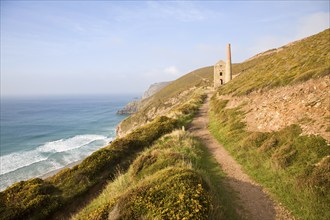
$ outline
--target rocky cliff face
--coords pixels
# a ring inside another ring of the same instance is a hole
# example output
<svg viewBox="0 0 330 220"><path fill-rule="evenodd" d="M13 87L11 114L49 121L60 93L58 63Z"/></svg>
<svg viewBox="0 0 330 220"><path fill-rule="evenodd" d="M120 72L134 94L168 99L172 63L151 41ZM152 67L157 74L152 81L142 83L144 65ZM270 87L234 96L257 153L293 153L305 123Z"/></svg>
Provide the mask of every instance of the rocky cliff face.
<svg viewBox="0 0 330 220"><path fill-rule="evenodd" d="M126 114L132 114L138 111L139 106L142 100L146 99L150 97L159 91L170 83L171 82L162 82L158 83L151 84L148 90L144 92L144 95L143 95L141 100L135 100L130 102L122 109L118 111L117 110L117 114L123 115Z"/></svg>
<svg viewBox="0 0 330 220"><path fill-rule="evenodd" d="M125 106L124 107L124 108L118 111L117 110L117 114L121 115L128 114L132 114L136 112L137 112L140 101L141 100L133 100L135 101L130 102Z"/></svg>
<svg viewBox="0 0 330 220"><path fill-rule="evenodd" d="M330 75L316 79L311 79L305 82L295 84L277 88L271 89L267 91L255 91L247 95L237 97L233 97L229 95L220 98L230 100L226 107L230 109L240 106L244 106L243 109L245 113L245 120L249 131L268 132L280 130L293 124L298 124L302 129L304 135L318 135L322 137L330 144L330 128L329 124L330 106Z"/></svg>
<svg viewBox="0 0 330 220"><path fill-rule="evenodd" d="M148 98L156 93L169 84L171 82L158 82L160 83L155 83L151 85L150 86L148 90L144 92L144 95L142 96L142 100Z"/></svg>

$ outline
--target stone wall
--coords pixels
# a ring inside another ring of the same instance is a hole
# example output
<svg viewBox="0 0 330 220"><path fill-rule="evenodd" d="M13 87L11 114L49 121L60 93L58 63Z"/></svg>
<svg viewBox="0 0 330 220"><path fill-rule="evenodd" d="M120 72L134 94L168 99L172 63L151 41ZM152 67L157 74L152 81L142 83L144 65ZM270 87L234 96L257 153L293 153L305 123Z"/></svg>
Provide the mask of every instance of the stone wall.
<svg viewBox="0 0 330 220"><path fill-rule="evenodd" d="M214 86L215 88L220 86L225 83L225 71L226 63L222 60L221 60L215 64L214 67Z"/></svg>

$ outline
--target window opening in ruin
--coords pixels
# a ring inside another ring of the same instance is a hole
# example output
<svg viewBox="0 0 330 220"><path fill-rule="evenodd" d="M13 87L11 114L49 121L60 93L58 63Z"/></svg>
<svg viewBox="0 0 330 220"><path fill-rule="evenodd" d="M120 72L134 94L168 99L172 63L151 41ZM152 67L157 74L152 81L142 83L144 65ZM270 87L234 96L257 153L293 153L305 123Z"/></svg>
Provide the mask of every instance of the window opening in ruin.
<svg viewBox="0 0 330 220"><path fill-rule="evenodd" d="M222 72L220 72L220 76L222 76Z"/></svg>
<svg viewBox="0 0 330 220"><path fill-rule="evenodd" d="M220 85L223 85L223 81L224 80L220 79Z"/></svg>

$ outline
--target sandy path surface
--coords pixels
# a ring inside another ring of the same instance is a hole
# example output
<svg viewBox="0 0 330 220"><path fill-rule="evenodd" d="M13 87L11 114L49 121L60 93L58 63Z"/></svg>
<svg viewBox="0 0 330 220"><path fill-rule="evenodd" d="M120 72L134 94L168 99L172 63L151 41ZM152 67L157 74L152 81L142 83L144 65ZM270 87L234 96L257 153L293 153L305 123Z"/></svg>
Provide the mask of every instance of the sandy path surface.
<svg viewBox="0 0 330 220"><path fill-rule="evenodd" d="M213 155L221 167L223 171L227 174L227 178L225 178L225 183L230 186L230 188L236 192L238 197L236 210L242 219L264 220L285 219L294 219L285 208L275 202L268 196L266 191L246 174L242 171L241 167L225 149L217 141L211 134L208 129L209 118L208 115L210 94L207 99L200 109L199 112L194 119L189 129L195 136L199 137L204 144Z"/></svg>

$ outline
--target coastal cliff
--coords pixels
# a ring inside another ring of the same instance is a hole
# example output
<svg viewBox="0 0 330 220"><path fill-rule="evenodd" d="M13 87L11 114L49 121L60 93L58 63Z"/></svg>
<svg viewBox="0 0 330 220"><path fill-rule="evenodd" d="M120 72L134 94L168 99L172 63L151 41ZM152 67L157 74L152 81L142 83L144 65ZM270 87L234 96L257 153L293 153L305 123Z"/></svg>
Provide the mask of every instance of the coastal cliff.
<svg viewBox="0 0 330 220"><path fill-rule="evenodd" d="M185 75L170 83L166 86L161 89L153 95L147 98L142 100L139 104L138 112L131 115L125 119L117 126L116 133L118 137L122 137L129 133L140 126L146 124L150 122L155 118L160 115L168 115L172 118L176 114L174 110L180 106L183 103L189 100L193 96L194 92L200 88L209 87L213 80L213 66L208 66L193 71Z"/></svg>
<svg viewBox="0 0 330 220"><path fill-rule="evenodd" d="M138 111L138 107L140 102L140 100L136 100L132 101L125 105L124 108L121 109L117 111L117 114L122 115L128 114L132 114Z"/></svg>
<svg viewBox="0 0 330 220"><path fill-rule="evenodd" d="M145 91L142 97L142 101L144 99L146 99L157 93L159 91L166 86L172 82L170 81L166 82L163 82L155 83L151 85L150 86L147 91Z"/></svg>
<svg viewBox="0 0 330 220"><path fill-rule="evenodd" d="M152 84L144 93L141 100L134 100L130 102L120 110L117 111L117 114L122 115L129 115L134 113L138 111L139 107L141 101L150 97L162 89L170 83L170 81L168 82L161 82Z"/></svg>

